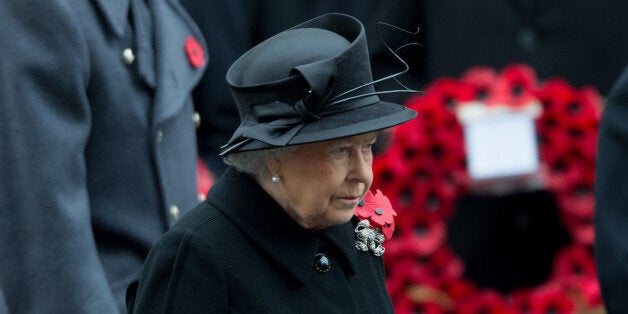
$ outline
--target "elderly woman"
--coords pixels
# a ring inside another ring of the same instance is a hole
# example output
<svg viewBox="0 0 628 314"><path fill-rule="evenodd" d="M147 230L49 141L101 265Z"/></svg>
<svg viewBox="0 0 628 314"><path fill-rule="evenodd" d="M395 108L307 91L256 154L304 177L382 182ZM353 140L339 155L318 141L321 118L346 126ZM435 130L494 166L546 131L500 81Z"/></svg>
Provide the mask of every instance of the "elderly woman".
<svg viewBox="0 0 628 314"><path fill-rule="evenodd" d="M330 14L313 19L268 39L246 53L231 66L226 76L243 121L222 152L230 167L209 192L206 200L178 222L152 250L136 283L130 286L127 295L130 313L192 312L215 313L227 312L328 313L389 313L394 310L384 284L384 270L380 247L355 241L363 238L370 225L358 226L359 220L354 213L360 206L372 183L372 148L379 131L412 119L417 113L400 105L380 101L374 89L363 26L358 20L346 15Z"/></svg>

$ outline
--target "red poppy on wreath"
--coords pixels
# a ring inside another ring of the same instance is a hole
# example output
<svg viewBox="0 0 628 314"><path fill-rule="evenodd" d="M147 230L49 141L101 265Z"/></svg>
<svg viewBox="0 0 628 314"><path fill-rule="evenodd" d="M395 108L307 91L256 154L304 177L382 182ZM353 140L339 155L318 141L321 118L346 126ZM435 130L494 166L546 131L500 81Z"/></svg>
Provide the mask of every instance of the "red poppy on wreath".
<svg viewBox="0 0 628 314"><path fill-rule="evenodd" d="M574 89L563 79L557 78L553 78L545 82L541 87L536 94L543 107L543 114L546 115L563 114L568 104L572 102L574 93Z"/></svg>
<svg viewBox="0 0 628 314"><path fill-rule="evenodd" d="M421 273L418 271L417 266L409 255L397 256L390 255L391 252L387 252L386 261L395 260L395 263L385 263L386 269L386 273L390 274L386 281L386 289L393 300L403 294L406 287L414 283L425 283L426 279L421 277Z"/></svg>
<svg viewBox="0 0 628 314"><path fill-rule="evenodd" d="M600 287L598 279L594 276L590 276L581 280L579 289L583 296L585 301L592 306L600 306L603 302Z"/></svg>
<svg viewBox="0 0 628 314"><path fill-rule="evenodd" d="M576 244L584 245L588 246L593 245L595 235L593 221L593 217L589 217L583 218L575 216L569 215L564 215L563 222L564 225L572 237Z"/></svg>
<svg viewBox="0 0 628 314"><path fill-rule="evenodd" d="M568 188L567 191L558 194L557 200L560 207L565 209L565 212L576 217L585 218L592 217L594 213L594 203L593 186L592 182L580 182Z"/></svg>
<svg viewBox="0 0 628 314"><path fill-rule="evenodd" d="M448 293L448 294L456 303L473 297L477 291L477 287L470 281L466 280L453 280L455 281L443 282L441 285L442 289Z"/></svg>
<svg viewBox="0 0 628 314"><path fill-rule="evenodd" d="M474 90L471 85L463 84L452 78L444 77L437 80L427 87L428 92L420 97L428 97L424 100L435 105L430 107L431 109L440 108L440 110L445 110L450 114L443 117L456 120L454 114L456 105L460 102L465 102L473 100L475 96ZM421 110L421 106L413 109ZM419 111L419 119L421 113Z"/></svg>
<svg viewBox="0 0 628 314"><path fill-rule="evenodd" d="M479 67L473 67L468 70L461 76L460 81L466 83L470 85L473 91L473 99L479 102L483 102L488 99L492 98L493 88L494 83L498 78L496 71L491 68L478 66Z"/></svg>
<svg viewBox="0 0 628 314"><path fill-rule="evenodd" d="M418 213L425 215L438 217L440 219L447 219L451 217L454 211L455 203L455 199L458 192L455 185L443 179L439 180L434 180L425 184L416 184L413 191L415 199L423 206L415 209Z"/></svg>
<svg viewBox="0 0 628 314"><path fill-rule="evenodd" d="M499 80L495 81L493 89L493 96L485 101L487 105L504 105L516 108L520 108L536 101L535 92L536 76L533 70L528 66L521 64L513 64L504 69Z"/></svg>
<svg viewBox="0 0 628 314"><path fill-rule="evenodd" d="M428 277L443 283L459 280L461 279L464 273L464 264L448 247L442 246L432 254L419 259L418 266L425 271Z"/></svg>
<svg viewBox="0 0 628 314"><path fill-rule="evenodd" d="M547 187L554 192L559 192L564 191L569 187L574 185L580 178L581 173L584 171L585 166L573 157L556 154L556 155L547 155L542 171L544 174L544 180Z"/></svg>
<svg viewBox="0 0 628 314"><path fill-rule="evenodd" d="M369 220L372 227L379 227L384 235L386 240L390 239L395 229L395 217L397 214L393 208L389 200L380 190L376 190L375 194L368 190L364 198L364 202L363 206L357 205L355 211L355 215L361 220Z"/></svg>
<svg viewBox="0 0 628 314"><path fill-rule="evenodd" d="M574 309L575 307L573 302L566 293L558 284L549 284L545 286L535 289L530 296L530 314L543 314L547 313L566 314L574 313Z"/></svg>
<svg viewBox="0 0 628 314"><path fill-rule="evenodd" d="M379 185L382 187L398 182L401 177L403 177L407 170L407 165L403 162L396 162L404 159L403 154L403 150L398 146L392 146L387 152L379 156L373 160L373 172L374 176L373 181L374 186Z"/></svg>
<svg viewBox="0 0 628 314"><path fill-rule="evenodd" d="M556 256L554 268L554 272L551 277L556 280L560 280L566 284L575 285L584 278L596 277L596 272L594 259L584 246L580 245L573 245L561 249Z"/></svg>
<svg viewBox="0 0 628 314"><path fill-rule="evenodd" d="M187 56L189 62L193 67L197 68L202 67L205 63L205 57L203 49L199 42L192 36L188 36L185 41L185 52Z"/></svg>
<svg viewBox="0 0 628 314"><path fill-rule="evenodd" d="M511 307L515 313L530 313L531 309L530 298L532 294L532 289L528 288L523 288L515 291L510 294L509 299L509 303Z"/></svg>
<svg viewBox="0 0 628 314"><path fill-rule="evenodd" d="M421 256L433 254L444 243L446 236L446 228L443 221L439 219L430 219L424 216L423 222L414 222L419 219L413 219L408 224L412 223L413 229L405 228L406 230L400 229L396 237L388 243L387 249L390 255L404 254L408 254L416 256ZM400 224L407 221L404 219Z"/></svg>

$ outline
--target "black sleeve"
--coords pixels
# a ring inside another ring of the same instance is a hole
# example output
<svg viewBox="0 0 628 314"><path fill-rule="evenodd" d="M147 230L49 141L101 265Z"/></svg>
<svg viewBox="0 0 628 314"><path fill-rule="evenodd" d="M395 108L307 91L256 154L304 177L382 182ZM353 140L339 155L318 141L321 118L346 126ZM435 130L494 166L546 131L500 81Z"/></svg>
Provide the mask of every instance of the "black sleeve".
<svg viewBox="0 0 628 314"><path fill-rule="evenodd" d="M605 305L609 313L617 313L624 312L628 307L628 252L628 102L628 67L626 67L621 77L613 89L607 101L599 131L598 156L596 164L595 199L596 203L595 224L596 233L595 254L599 278Z"/></svg>

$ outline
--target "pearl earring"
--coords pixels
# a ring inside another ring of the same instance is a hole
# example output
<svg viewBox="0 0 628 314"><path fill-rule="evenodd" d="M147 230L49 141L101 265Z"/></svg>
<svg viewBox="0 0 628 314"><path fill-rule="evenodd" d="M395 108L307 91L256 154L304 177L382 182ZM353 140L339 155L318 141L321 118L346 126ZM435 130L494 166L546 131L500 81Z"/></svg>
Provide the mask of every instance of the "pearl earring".
<svg viewBox="0 0 628 314"><path fill-rule="evenodd" d="M280 180L279 176L277 175L279 174L275 174L271 177L273 178L271 179L274 184L278 184Z"/></svg>

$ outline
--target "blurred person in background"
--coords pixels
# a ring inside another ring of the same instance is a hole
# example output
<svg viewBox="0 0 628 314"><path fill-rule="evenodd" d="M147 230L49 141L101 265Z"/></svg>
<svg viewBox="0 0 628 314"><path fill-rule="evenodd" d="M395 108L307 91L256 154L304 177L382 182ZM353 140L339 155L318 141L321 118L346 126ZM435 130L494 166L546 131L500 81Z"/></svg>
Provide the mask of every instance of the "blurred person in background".
<svg viewBox="0 0 628 314"><path fill-rule="evenodd" d="M0 175L0 285L9 311L13 313L124 313L124 290L140 269L148 251L179 216L197 204L195 127L191 91L203 73L207 60L202 36L192 20L177 2L156 0L65 0L33 1L0 1Z"/></svg>

